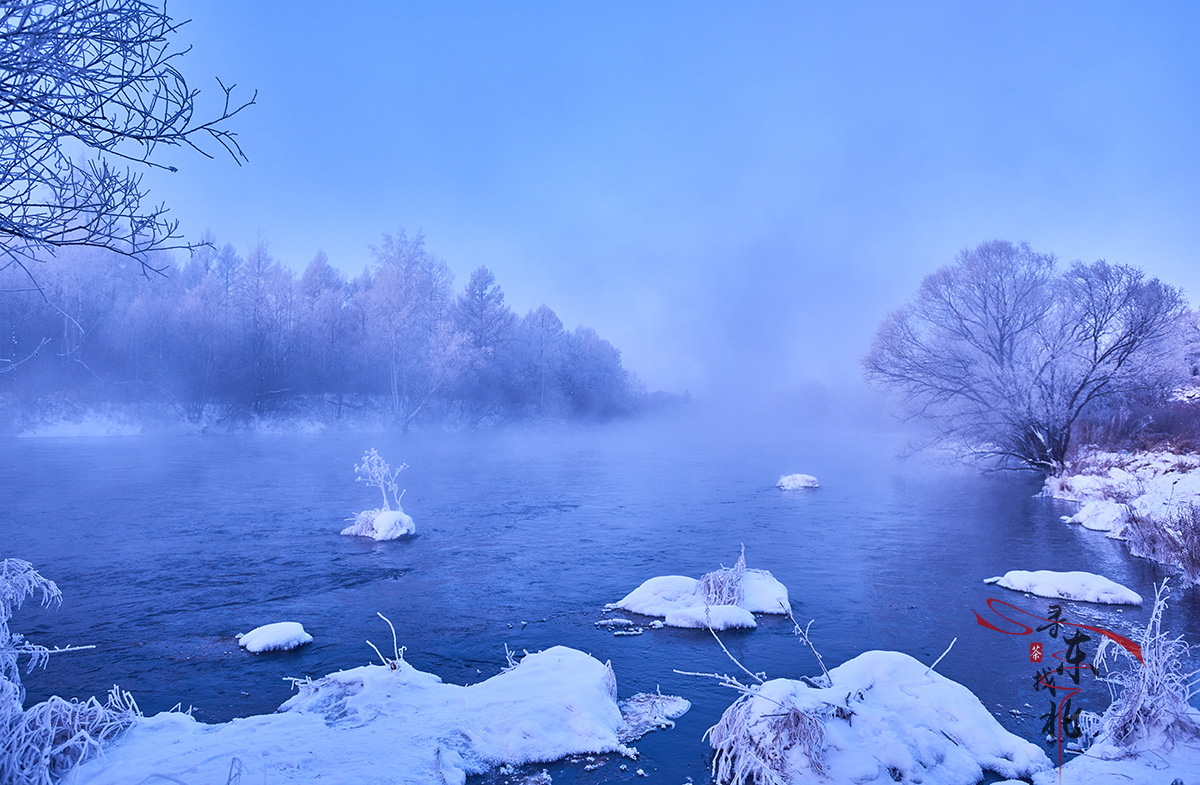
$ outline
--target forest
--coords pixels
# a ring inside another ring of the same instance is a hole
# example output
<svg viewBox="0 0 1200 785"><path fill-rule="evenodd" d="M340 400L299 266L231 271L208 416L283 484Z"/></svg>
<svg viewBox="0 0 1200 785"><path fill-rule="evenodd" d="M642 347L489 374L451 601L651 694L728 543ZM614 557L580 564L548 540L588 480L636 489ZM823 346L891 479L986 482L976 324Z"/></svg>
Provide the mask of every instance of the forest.
<svg viewBox="0 0 1200 785"><path fill-rule="evenodd" d="M619 351L589 327L566 328L553 310L544 304L520 317L512 311L491 271L479 266L457 293L449 266L426 248L424 235L399 232L371 247L371 261L357 277L345 277L320 251L299 275L274 257L261 237L243 257L231 244L219 244L211 237L180 264L160 257L161 273L117 253L95 248L63 248L24 269L13 264L0 272L0 400L9 420L73 407L116 404L161 409L188 422L230 425L260 417L298 415L329 422L356 418L404 427L420 423L471 427L527 419L603 419L630 413L650 401L635 375L623 368Z"/></svg>

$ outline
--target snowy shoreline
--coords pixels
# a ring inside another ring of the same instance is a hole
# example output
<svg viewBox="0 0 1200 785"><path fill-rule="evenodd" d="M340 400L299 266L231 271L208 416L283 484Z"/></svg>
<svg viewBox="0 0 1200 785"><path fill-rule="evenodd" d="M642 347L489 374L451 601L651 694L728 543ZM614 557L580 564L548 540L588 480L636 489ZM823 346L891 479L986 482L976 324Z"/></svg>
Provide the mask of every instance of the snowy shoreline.
<svg viewBox="0 0 1200 785"><path fill-rule="evenodd" d="M1152 559L1183 575L1178 585L1185 587L1200 580L1195 546L1200 522L1200 455L1175 453L1164 451L1117 453L1094 450L1085 452L1070 463L1062 474L1047 479L1040 495L1081 504L1079 510L1062 520L1106 533L1109 537L1126 541L1133 555Z"/></svg>

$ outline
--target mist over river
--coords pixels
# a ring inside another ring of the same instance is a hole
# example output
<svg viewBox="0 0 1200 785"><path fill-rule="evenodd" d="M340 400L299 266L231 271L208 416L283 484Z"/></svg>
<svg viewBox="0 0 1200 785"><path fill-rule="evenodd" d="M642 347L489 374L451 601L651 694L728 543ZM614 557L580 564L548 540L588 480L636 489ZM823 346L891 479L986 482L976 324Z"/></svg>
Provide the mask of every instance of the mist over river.
<svg viewBox="0 0 1200 785"><path fill-rule="evenodd" d="M897 649L930 664L958 637L936 670L970 688L1009 730L1037 741L1047 697L1034 689L1026 642L978 626L973 615L995 596L1042 616L1052 601L986 586L983 579L1014 569L1085 570L1100 573L1150 598L1161 567L1129 556L1123 544L1058 520L1075 506L1037 497L1039 478L1019 473L990 474L896 457L902 439L893 432L817 425L802 420L751 424L706 418L694 407L662 416L603 425L456 433L148 436L2 439L0 555L28 560L64 592L62 607L47 611L29 603L12 619L11 628L44 645L95 644L96 649L54 656L47 668L24 676L29 703L54 695L85 697L121 684L148 714L182 703L205 723L272 711L292 693L284 677L319 676L376 659L366 639L390 652L390 632L377 611L394 622L409 663L456 683L480 682L505 666L505 649L534 651L562 643L612 662L621 697L658 688L694 702L674 729L652 733L636 744L643 758L623 772L618 758L589 773L577 762L546 766L558 783L626 780L642 767L656 782L708 781L708 747L700 737L736 696L714 682L673 671L735 672L709 631L665 628L626 638L595 627L603 608L654 575L698 575L735 561L743 543L748 567L769 570L788 587L796 620L813 622L811 636L829 668L869 649ZM400 475L404 508L417 522L416 538L386 542L339 536L348 516L379 503L378 490L354 482L353 467L368 446L411 467ZM767 616L756 630L721 633L727 648L748 668L776 678L820 674L819 665L785 618ZM238 649L234 635L281 619L301 622L316 640L294 652L255 656ZM1064 617L1123 632L1150 610L1063 602ZM1163 626L1200 642L1200 600L1195 589L1176 593ZM796 472L818 476L820 489L784 493L773 486L781 475ZM1107 690L1093 683L1075 703L1097 711L1107 705Z"/></svg>

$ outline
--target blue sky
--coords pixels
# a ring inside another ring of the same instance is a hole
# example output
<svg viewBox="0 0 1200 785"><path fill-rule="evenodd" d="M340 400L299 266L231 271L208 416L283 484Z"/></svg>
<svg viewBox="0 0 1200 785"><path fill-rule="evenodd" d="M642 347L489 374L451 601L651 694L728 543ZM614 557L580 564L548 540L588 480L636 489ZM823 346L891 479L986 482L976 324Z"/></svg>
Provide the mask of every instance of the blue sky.
<svg viewBox="0 0 1200 785"><path fill-rule="evenodd" d="M170 4L174 17L192 19L179 38L195 47L181 65L211 100L216 76L259 91L259 103L236 122L249 164L181 157L179 174L150 174L147 181L193 236L207 228L244 251L261 230L276 257L300 269L320 248L343 270L360 271L383 232L422 231L463 283L473 267L490 266L519 313L546 301L568 325L591 324L621 349L627 364L652 387L699 392L746 387L782 391L816 380L849 385L880 318L907 301L923 276L952 261L958 250L995 237L1025 241L1068 260L1101 258L1135 264L1200 298L1200 115L1200 55L1193 43L1200 7L1190 3L754 3L338 3L234 2L182 0Z"/></svg>

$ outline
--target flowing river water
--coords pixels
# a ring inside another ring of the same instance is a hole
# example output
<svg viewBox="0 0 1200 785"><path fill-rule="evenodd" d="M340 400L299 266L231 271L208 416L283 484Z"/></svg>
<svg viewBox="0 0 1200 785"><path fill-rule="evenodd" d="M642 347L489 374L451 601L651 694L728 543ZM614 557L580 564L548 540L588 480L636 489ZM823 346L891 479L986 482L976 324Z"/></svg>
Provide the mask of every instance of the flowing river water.
<svg viewBox="0 0 1200 785"><path fill-rule="evenodd" d="M505 666L505 645L519 653L564 644L612 662L621 696L657 689L689 698L694 707L671 728L638 741L642 760L621 772L618 759L590 772L571 762L547 766L557 783L625 781L640 767L656 782L708 782L708 748L701 736L736 696L713 681L674 671L734 672L736 668L707 631L664 628L625 638L594 626L604 607L656 574L698 575L735 561L743 544L748 567L768 569L789 588L793 610L830 668L870 648L899 650L930 664L957 638L937 671L969 687L1009 730L1037 741L1047 698L1035 690L1026 642L978 626L974 616L995 596L1044 616L1051 601L987 586L983 580L1011 569L1089 570L1151 596L1162 569L1129 555L1121 543L1059 521L1073 506L1037 497L1037 478L1011 473L988 474L897 459L896 435L790 423L762 427L703 421L686 413L601 426L414 435L343 433L10 439L1 440L0 556L26 559L59 585L65 598L55 611L29 604L12 620L12 629L46 645L95 644L96 649L62 655L25 677L29 698L102 695L115 683L132 692L147 714L181 704L207 723L273 710L292 693L285 677L319 676L374 660L367 639L389 652L391 634L377 612L394 622L409 663L457 684L481 681ZM378 505L378 490L354 482L353 466L367 447L412 466L401 475L405 509L417 521L417 537L381 543L338 535L354 511ZM722 633L724 644L746 667L775 678L820 674L819 664L782 617L763 617L757 630ZM255 656L238 649L234 634L281 619L301 621L316 641L294 652ZM1063 602L1064 616L1125 633L1149 611ZM1200 601L1195 589L1176 593L1165 626L1200 642ZM781 473L816 474L820 489L784 493L773 486ZM1106 688L1095 683L1080 696L1085 707L1103 709Z"/></svg>

